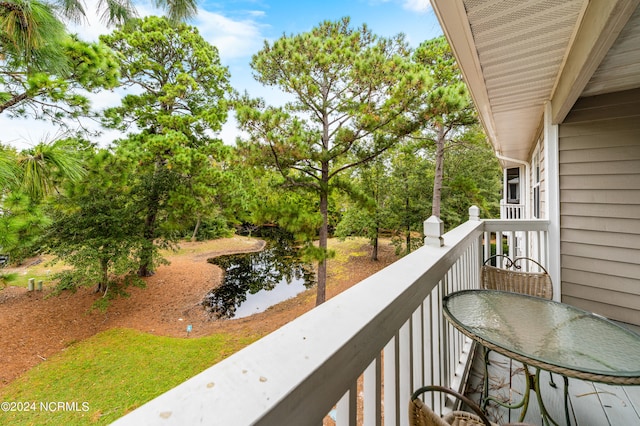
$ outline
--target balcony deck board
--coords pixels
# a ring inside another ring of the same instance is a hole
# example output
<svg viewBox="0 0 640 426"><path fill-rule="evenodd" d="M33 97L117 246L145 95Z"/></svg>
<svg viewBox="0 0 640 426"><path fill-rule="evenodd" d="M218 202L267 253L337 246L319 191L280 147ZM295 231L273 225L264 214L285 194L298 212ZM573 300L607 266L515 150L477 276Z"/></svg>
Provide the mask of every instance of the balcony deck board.
<svg viewBox="0 0 640 426"><path fill-rule="evenodd" d="M575 379L569 379L569 393L571 424L579 426L610 426L640 424L640 386L615 386L598 383L587 382ZM490 394L502 397L506 400L520 401L525 386L525 382L522 365L491 351L489 368L490 386ZM552 418L562 425L566 424L563 398L563 378L557 375L553 375L557 388L551 387L548 372L541 372L541 391L544 403ZM482 356L477 356L472 366L467 387L467 395L475 401L480 401L483 384L484 367ZM522 409L507 409L491 403L487 409L490 419L499 423L517 422ZM533 425L541 425L540 412L535 393L532 391L528 410L524 421Z"/></svg>

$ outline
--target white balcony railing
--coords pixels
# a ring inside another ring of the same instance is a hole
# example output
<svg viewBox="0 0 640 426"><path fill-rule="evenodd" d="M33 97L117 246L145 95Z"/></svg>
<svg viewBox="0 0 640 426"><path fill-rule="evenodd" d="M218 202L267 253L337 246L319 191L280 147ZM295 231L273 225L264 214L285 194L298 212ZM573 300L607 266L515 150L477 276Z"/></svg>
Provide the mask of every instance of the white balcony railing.
<svg viewBox="0 0 640 426"><path fill-rule="evenodd" d="M516 204L506 203L503 201L500 206L501 208L501 216L500 214L501 219L526 219L525 212L525 204Z"/></svg>
<svg viewBox="0 0 640 426"><path fill-rule="evenodd" d="M547 221L483 221L478 218L478 209L472 206L470 221L441 236L427 234L426 240L437 244L426 245L279 329L116 421L117 425L162 424L259 425L320 425L329 413L339 425L404 425L408 423L407 408L411 392L424 384L439 384L461 390L466 378L467 365L472 349L471 342L443 320L441 300L444 294L463 289L478 287L480 261L490 253L492 241L520 242L520 249L546 264ZM441 411L448 411L447 401L436 396L428 402Z"/></svg>

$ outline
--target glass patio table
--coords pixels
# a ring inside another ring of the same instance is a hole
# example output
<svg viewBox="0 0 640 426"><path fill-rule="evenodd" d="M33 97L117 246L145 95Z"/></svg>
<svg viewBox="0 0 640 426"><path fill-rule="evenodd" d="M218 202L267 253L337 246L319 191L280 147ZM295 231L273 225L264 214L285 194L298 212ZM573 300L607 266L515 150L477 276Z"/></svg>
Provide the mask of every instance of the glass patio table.
<svg viewBox="0 0 640 426"><path fill-rule="evenodd" d="M541 369L562 375L565 382L565 411L567 424L569 424L567 377L590 381L621 385L640 385L640 335L603 317L566 304L517 293L489 290L466 290L453 293L443 298L444 315L454 327L486 348L523 363L526 371L527 387L533 389L536 393L543 420L547 425L549 421L557 424L548 414L540 396L539 377ZM526 412L530 389L526 389L522 403L511 408L523 407L521 422ZM536 367L535 376L531 376L527 366ZM485 385L489 378L485 376Z"/></svg>

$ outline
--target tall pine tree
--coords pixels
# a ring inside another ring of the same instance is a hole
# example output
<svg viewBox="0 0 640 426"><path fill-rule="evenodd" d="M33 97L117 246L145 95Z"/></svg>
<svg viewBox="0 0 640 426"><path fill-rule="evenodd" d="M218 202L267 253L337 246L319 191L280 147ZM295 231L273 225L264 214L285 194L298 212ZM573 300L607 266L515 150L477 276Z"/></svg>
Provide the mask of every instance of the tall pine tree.
<svg viewBox="0 0 640 426"><path fill-rule="evenodd" d="M319 232L317 305L325 301L329 198L332 190L346 186L339 178L343 172L373 159L393 145L399 136L409 131L404 120L407 111L429 81L428 74L416 72L409 59L410 52L402 36L391 38L378 38L365 26L355 29L351 27L348 17L335 22L324 22L308 32L296 35L284 36L272 43L266 42L263 49L253 57L251 64L256 79L265 85L277 87L294 98L283 107L270 107L250 102L238 111L238 121L250 137L249 143L265 157L270 158L271 164L283 177L286 185L292 188L302 188L315 194L322 221Z"/></svg>

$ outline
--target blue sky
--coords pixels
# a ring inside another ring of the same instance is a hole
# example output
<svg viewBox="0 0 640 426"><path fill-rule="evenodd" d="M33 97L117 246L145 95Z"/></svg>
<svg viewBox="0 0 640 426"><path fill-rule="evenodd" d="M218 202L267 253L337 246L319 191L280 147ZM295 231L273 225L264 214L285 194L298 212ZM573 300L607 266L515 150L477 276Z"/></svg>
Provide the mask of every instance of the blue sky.
<svg viewBox="0 0 640 426"><path fill-rule="evenodd" d="M252 77L249 65L252 56L261 49L265 40L272 41L282 36L304 32L326 20L334 21L348 15L354 28L366 23L374 34L387 37L403 32L413 48L423 41L437 36L442 33L428 0L228 0L221 1L201 0L198 16L190 23L197 27L204 38L218 48L223 65L229 67L232 85L239 91L247 90L251 95L263 97L268 103L281 104L282 96L274 90L261 87ZM42 138L50 140L58 135L59 131L46 123L21 120L9 120L0 116L1 141L22 148L38 143ZM100 34L110 32L89 9L87 23L73 29L83 38L96 41ZM94 105L97 109L117 104L121 95L116 91L110 92L106 91L92 97ZM222 131L221 136L225 142L231 143L237 134L235 123L232 118ZM150 1L137 2L139 15L162 14L150 6ZM99 140L105 144L117 136L114 132L106 132ZM86 1L89 7L96 2Z"/></svg>

